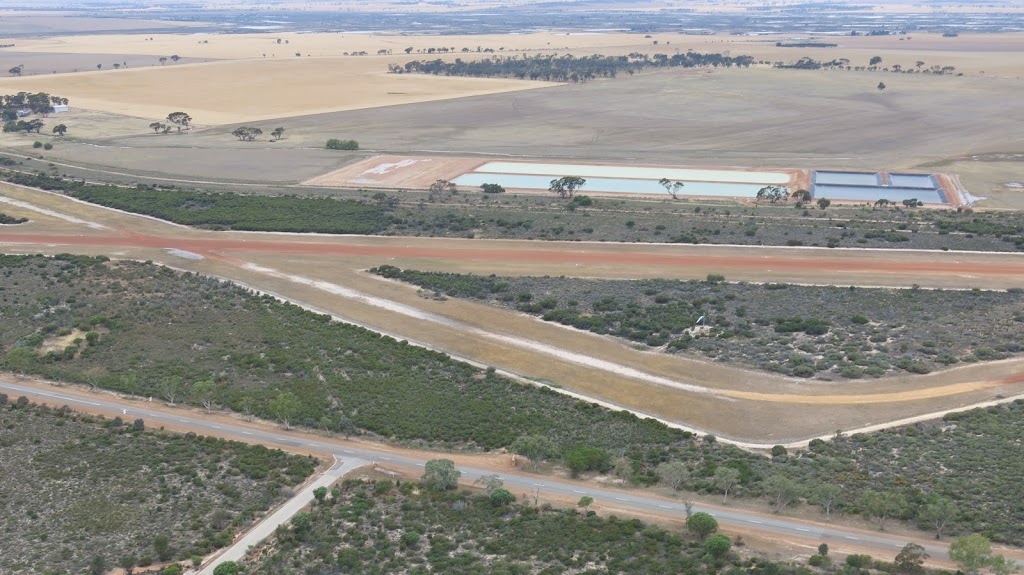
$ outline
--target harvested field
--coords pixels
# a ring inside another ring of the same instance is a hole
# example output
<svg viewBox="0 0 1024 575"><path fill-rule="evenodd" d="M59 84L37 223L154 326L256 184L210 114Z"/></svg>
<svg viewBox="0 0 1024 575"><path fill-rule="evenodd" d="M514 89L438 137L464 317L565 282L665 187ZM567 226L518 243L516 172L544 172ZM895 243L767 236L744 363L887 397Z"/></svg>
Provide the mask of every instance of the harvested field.
<svg viewBox="0 0 1024 575"><path fill-rule="evenodd" d="M101 34L17 40L16 50L55 53L111 53L163 55L178 54L183 57L233 60L263 57L292 58L295 51L315 56L343 56L345 52L368 51L368 59L389 63L401 63L423 57L428 48L455 47L455 55L429 54L430 57L475 57L477 47L502 52L535 51L586 54L625 54L636 51L652 53L681 51L716 52L750 55L770 62L795 60L804 56L822 60L845 57L853 64L866 65L872 56L881 55L884 65L899 64L905 69L914 69L917 61L925 61L927 65L950 65L969 74L984 72L986 76L1020 77L1024 72L1019 52L1024 42L1024 33L964 34L957 38L943 38L941 34L915 32L910 40L901 35L826 37L826 41L838 43L836 48L779 48L775 43L791 40L790 35L733 36L728 34L696 35L660 33L646 39L645 34L548 32L511 35L406 36L402 35L326 33L303 34L267 32L263 33L230 35L208 34ZM390 55L377 57L378 50L392 50ZM408 47L414 48L410 54L403 52ZM289 44L277 44L278 37ZM891 76L880 72L877 76Z"/></svg>
<svg viewBox="0 0 1024 575"><path fill-rule="evenodd" d="M376 59L340 58L295 58L279 59L211 62L207 64L182 64L159 67L18 78L0 80L0 92L43 91L69 98L73 106L143 118L162 118L173 110L188 110L198 126L217 125L392 105L530 89L552 85L548 83L498 79L458 78L388 74L384 63Z"/></svg>
<svg viewBox="0 0 1024 575"><path fill-rule="evenodd" d="M469 158L396 156L386 155L368 158L335 171L304 181L303 185L338 187L369 187L425 189L438 179L452 180L460 174L470 171L480 164L481 160Z"/></svg>
<svg viewBox="0 0 1024 575"><path fill-rule="evenodd" d="M114 63L128 69L160 66L158 58L148 55L115 53L77 54L34 52L17 52L6 50L0 50L0 71L9 69L15 66L23 65L22 76L34 76L80 72L94 72L98 63L106 70L114 69ZM205 60L183 58L178 62L182 64L200 62Z"/></svg>

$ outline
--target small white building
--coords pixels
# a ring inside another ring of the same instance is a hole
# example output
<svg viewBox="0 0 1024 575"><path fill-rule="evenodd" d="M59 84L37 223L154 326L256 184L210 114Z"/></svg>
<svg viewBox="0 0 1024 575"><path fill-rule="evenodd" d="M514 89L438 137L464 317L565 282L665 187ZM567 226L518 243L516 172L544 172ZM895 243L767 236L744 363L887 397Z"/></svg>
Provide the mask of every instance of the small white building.
<svg viewBox="0 0 1024 575"><path fill-rule="evenodd" d="M53 109L55 113L67 112L69 111L69 106L65 104L57 104L53 106Z"/></svg>

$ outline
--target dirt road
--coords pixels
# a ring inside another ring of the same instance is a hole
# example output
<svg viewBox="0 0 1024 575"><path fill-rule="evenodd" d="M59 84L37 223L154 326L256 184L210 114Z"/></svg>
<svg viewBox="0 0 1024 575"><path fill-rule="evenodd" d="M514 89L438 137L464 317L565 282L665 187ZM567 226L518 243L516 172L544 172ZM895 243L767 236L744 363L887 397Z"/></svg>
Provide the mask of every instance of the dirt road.
<svg viewBox="0 0 1024 575"><path fill-rule="evenodd" d="M581 480L569 480L551 476L524 472L510 465L508 455L492 454L474 455L441 453L399 448L362 441L349 441L281 429L264 421L244 422L235 416L165 406L160 403L122 398L110 392L88 392L74 387L57 387L41 382L0 378L0 390L9 394L25 395L34 401L55 404L66 404L81 411L143 418L149 425L261 444L290 451L331 454L341 460L350 462L346 469L368 462L385 469L402 470L406 477L417 477L426 461L439 457L452 458L463 474L462 480L467 486L483 475L498 473L513 493L533 494L536 490L541 500L563 503L575 501L584 496L591 496L601 513L617 513L678 525L685 515L685 504L678 499L661 496L650 491L619 489ZM727 532L781 541L812 551L820 542L828 542L833 553L870 553L880 558L892 557L910 540L926 548L936 565L948 566L948 545L919 533L886 533L842 525L781 516L742 507L697 503L692 510L714 514ZM1020 560L1024 555L1019 549L1000 549L1008 557ZM332 476L340 476L345 472L338 466ZM302 498L295 498L292 503L301 507ZM311 492L312 484L303 492Z"/></svg>

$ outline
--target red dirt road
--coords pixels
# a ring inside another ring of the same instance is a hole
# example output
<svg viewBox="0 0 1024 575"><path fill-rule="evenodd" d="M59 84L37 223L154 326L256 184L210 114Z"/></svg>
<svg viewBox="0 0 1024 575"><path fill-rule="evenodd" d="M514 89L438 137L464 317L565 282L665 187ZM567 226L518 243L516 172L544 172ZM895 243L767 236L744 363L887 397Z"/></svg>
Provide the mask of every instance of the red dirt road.
<svg viewBox="0 0 1024 575"><path fill-rule="evenodd" d="M286 240L218 238L200 239L173 238L137 233L118 235L56 235L0 233L0 244L14 245L19 244L83 246L133 248L173 248L212 257L229 252L244 252L358 257L505 262L544 264L591 264L630 267L705 267L711 269L763 269L767 271L792 271L818 274L841 273L885 273L1000 277L1024 281L1024 257L1007 253L1001 262L970 261L967 254L933 253L888 251L870 252L862 250L828 250L829 257L822 257L822 250L746 247L731 248L751 255L708 253L666 253L671 247L692 252L694 247L633 244L603 244L494 241L489 248L479 247L488 240L465 241L410 238L405 239L421 245L368 245L365 237L339 238L333 241L320 241L293 236ZM720 251L723 246L707 246L709 252ZM823 283L836 278L825 274ZM522 249L511 249L510 244L520 244Z"/></svg>

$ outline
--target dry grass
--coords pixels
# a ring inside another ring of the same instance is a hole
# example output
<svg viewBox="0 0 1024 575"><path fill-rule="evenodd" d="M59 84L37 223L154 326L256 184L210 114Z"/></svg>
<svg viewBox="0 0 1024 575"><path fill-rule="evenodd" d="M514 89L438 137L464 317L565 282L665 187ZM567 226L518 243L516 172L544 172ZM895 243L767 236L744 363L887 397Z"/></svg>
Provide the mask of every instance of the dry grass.
<svg viewBox="0 0 1024 575"><path fill-rule="evenodd" d="M70 98L74 106L142 118L162 118L173 110L187 110L198 125L224 124L453 98L543 87L550 84L498 79L452 78L387 74L385 62L375 59L341 58L296 58L289 59L232 61L113 71L30 77L0 81L0 91L44 91Z"/></svg>
<svg viewBox="0 0 1024 575"><path fill-rule="evenodd" d="M49 71L63 66L59 60L91 53L108 59L120 53L132 58L130 69L1 79L0 90L47 91L72 98L73 106L147 118L162 118L169 109L189 109L199 124L225 124L522 90L547 85L543 83L501 80L386 75L386 65L423 57L470 58L490 56L476 51L479 46L508 56L509 52L557 52L623 54L638 51L650 53L692 50L751 55L760 60L787 61L808 55L819 59L848 58L852 65L866 65L871 56L882 56L884 66L898 64L909 69L919 60L931 65L953 66L964 73L1016 78L1024 74L1024 60L1019 59L1024 34L975 35L949 39L933 34L914 34L909 41L900 36L827 38L840 44L839 48L777 48L774 42L787 39L782 36L749 37L660 34L653 40L638 34L554 34L458 36L398 36L343 34L285 34L235 35L88 35L19 40L11 52L53 55L53 61L40 61L35 67ZM155 66L158 57L173 55L208 63ZM459 53L442 56L420 54L416 51L444 46ZM363 50L372 55L359 58L345 55ZM379 50L392 50L390 55L377 56ZM900 77L879 72L878 77Z"/></svg>

